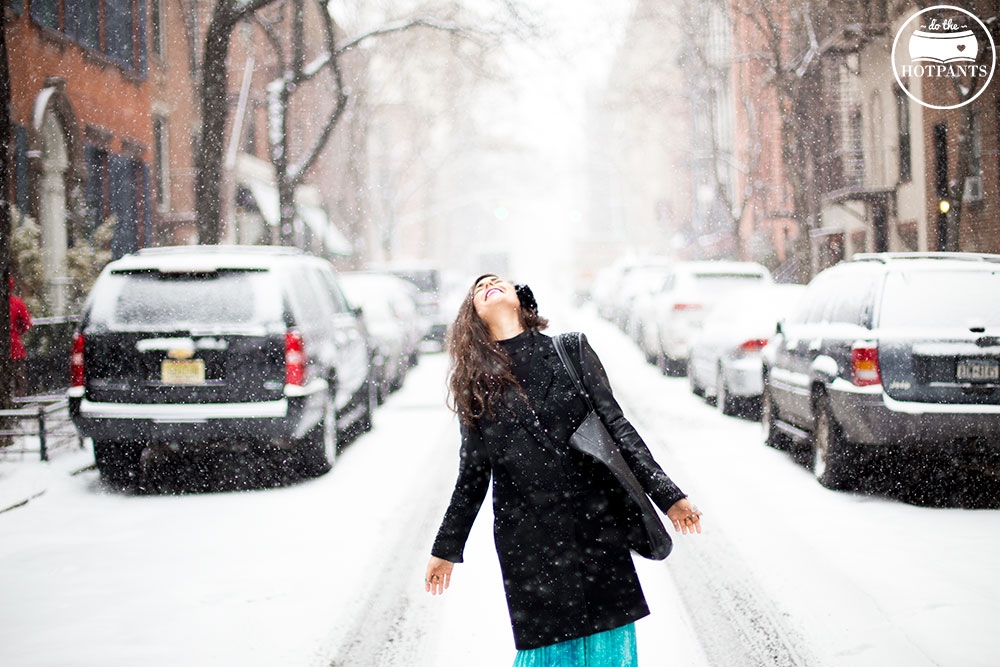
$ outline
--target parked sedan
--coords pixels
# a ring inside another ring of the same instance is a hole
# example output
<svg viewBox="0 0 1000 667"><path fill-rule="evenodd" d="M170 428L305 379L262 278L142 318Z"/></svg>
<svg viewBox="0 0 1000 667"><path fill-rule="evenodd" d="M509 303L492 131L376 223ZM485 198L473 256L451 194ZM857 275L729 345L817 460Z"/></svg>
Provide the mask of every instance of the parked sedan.
<svg viewBox="0 0 1000 667"><path fill-rule="evenodd" d="M741 289L719 301L708 314L700 332L692 346L688 366L688 377L692 391L715 403L723 414L752 413L763 391L761 368L761 351L775 331L777 322L797 304L805 289L802 285L780 284L768 284L756 287Z"/></svg>
<svg viewBox="0 0 1000 667"><path fill-rule="evenodd" d="M767 444L777 447L812 447L813 472L823 486L845 488L854 486L861 455L878 450L904 465L924 454L946 453L951 457L1000 467L1000 262L1000 255L961 253L884 253L856 256L818 274L809 285L798 309L786 319L764 351L762 412Z"/></svg>
<svg viewBox="0 0 1000 667"><path fill-rule="evenodd" d="M670 266L660 291L655 295L652 306L656 337L655 346L657 364L665 374L683 374L686 369L691 345L697 335L707 311L720 299L737 289L772 282L771 273L762 265L751 262L711 261L677 262Z"/></svg>
<svg viewBox="0 0 1000 667"><path fill-rule="evenodd" d="M402 386L407 372L418 354L418 346L422 333L414 299L415 290L409 282L389 274L362 271L340 273L339 278L348 300L354 306L360 308L369 338L372 373L379 403L383 402L389 394Z"/></svg>

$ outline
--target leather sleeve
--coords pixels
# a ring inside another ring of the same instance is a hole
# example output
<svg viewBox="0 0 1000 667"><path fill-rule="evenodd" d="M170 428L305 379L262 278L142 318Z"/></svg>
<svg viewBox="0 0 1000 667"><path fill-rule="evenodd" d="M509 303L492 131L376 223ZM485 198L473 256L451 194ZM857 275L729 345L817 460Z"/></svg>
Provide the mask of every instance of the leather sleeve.
<svg viewBox="0 0 1000 667"><path fill-rule="evenodd" d="M488 490L491 477L491 465L478 428L463 424L461 428L462 440L458 475L452 496L431 551L432 555L454 563L463 562L464 548L470 531Z"/></svg>
<svg viewBox="0 0 1000 667"><path fill-rule="evenodd" d="M613 394L608 378L600 359L582 332L579 339L582 348L578 357L583 363L582 381L594 404L595 409L613 437L620 445L622 455L648 495L664 513L678 500L686 496L661 468L636 430L626 418Z"/></svg>

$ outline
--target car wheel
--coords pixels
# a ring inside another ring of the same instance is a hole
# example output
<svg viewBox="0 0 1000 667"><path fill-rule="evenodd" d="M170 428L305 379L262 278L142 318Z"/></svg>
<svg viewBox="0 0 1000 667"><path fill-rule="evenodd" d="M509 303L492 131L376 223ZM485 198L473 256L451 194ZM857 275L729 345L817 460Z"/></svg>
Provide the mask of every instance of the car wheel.
<svg viewBox="0 0 1000 667"><path fill-rule="evenodd" d="M717 368L716 385L716 406L722 414L728 416L734 415L738 412L736 402L738 400L729 393L722 368Z"/></svg>
<svg viewBox="0 0 1000 667"><path fill-rule="evenodd" d="M791 447L791 438L776 427L776 422L778 418L778 413L769 389L765 386L761 397L760 418L764 434L765 444L770 447L783 451L788 451Z"/></svg>
<svg viewBox="0 0 1000 667"><path fill-rule="evenodd" d="M828 397L820 397L817 402L816 421L813 442L813 471L817 480L827 488L841 490L851 488L852 458L851 445L844 438L839 426L834 419Z"/></svg>
<svg viewBox="0 0 1000 667"><path fill-rule="evenodd" d="M328 393L324 406L324 414L321 422L314 427L303 439L300 449L304 473L308 476L319 476L330 470L337 456L339 444L339 434L334 397L332 393Z"/></svg>
<svg viewBox="0 0 1000 667"><path fill-rule="evenodd" d="M382 405L388 395L387 378L387 374L385 362L380 360L379 356L373 355L369 362L369 379L374 383L376 394L376 400L378 405Z"/></svg>
<svg viewBox="0 0 1000 667"><path fill-rule="evenodd" d="M369 432L373 429L373 416L378 404L378 391L376 379L371 374L366 381L365 409L359 421L360 432L364 433Z"/></svg>
<svg viewBox="0 0 1000 667"><path fill-rule="evenodd" d="M688 365L687 373L689 381L689 386L692 393L698 396L704 397L705 393L704 388L698 384L691 362L689 360Z"/></svg>
<svg viewBox="0 0 1000 667"><path fill-rule="evenodd" d="M664 352L661 351L658 356L658 366L661 372L665 375L674 377L679 376L684 374L684 365L679 361L670 357Z"/></svg>
<svg viewBox="0 0 1000 667"><path fill-rule="evenodd" d="M117 442L94 440L93 445L96 466L102 478L109 483L120 484L127 484L139 475L142 448L138 443L126 442Z"/></svg>

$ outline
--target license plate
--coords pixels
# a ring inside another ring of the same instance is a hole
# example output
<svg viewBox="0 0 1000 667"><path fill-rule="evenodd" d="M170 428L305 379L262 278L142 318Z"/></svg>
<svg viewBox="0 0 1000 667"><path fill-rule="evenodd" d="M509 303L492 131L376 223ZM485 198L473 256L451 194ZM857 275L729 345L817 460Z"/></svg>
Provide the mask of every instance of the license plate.
<svg viewBox="0 0 1000 667"><path fill-rule="evenodd" d="M958 360L956 368L956 380L968 382L993 382L1000 381L1000 361L988 359L986 360Z"/></svg>
<svg viewBox="0 0 1000 667"><path fill-rule="evenodd" d="M205 365L203 359L189 359L187 360L163 360L161 364L161 379L164 384L183 385L205 384Z"/></svg>

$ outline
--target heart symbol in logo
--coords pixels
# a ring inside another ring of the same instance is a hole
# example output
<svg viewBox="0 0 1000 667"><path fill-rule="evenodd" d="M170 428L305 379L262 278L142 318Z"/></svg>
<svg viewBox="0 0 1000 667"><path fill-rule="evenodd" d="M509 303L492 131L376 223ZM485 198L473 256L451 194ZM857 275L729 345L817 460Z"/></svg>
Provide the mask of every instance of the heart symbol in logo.
<svg viewBox="0 0 1000 667"><path fill-rule="evenodd" d="M966 46L967 45L962 44L958 44L957 47L958 51L961 52L965 50Z"/></svg>

